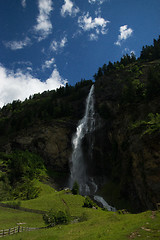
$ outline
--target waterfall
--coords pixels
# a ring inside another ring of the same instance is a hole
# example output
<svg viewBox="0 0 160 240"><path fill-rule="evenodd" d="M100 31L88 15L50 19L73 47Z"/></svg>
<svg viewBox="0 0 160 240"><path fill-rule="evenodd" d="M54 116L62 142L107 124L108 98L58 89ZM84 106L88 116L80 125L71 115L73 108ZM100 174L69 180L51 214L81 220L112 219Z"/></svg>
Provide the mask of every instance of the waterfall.
<svg viewBox="0 0 160 240"><path fill-rule="evenodd" d="M83 152L82 146L82 142L86 134L87 135L89 136L89 144L88 148L89 156L90 160L92 160L92 152L94 143L93 142L92 134L95 129L95 119L94 100L94 86L93 84L86 100L86 105L84 117L79 121L76 131L72 139L73 152L70 160L71 164L70 171L71 175L70 173L69 185L71 189L75 181L79 184L80 192L83 195L94 195L97 191L98 187L96 183L95 182L93 177L89 177L87 173L87 166L85 160L85 155ZM115 211L115 208L114 208L107 203L101 196L100 196L95 195L94 199L102 204L104 208L106 208L110 211Z"/></svg>
<svg viewBox="0 0 160 240"><path fill-rule="evenodd" d="M116 208L109 205L103 198L104 197L98 196L94 196L94 200L95 200L100 203L101 203L103 207L107 209L108 211L112 211L115 212L116 210Z"/></svg>
<svg viewBox="0 0 160 240"><path fill-rule="evenodd" d="M71 170L70 183L70 187L72 187L74 182L77 181L79 185L81 194L90 194L91 188L92 184L92 188L96 188L97 190L97 187L93 180L89 179L86 172L86 164L84 160L84 157L82 149L82 142L86 134L91 133L94 131L95 127L95 119L94 114L95 116L94 105L94 86L93 84L86 100L86 105L84 117L80 120L75 134L72 139L73 150L71 158L71 167L70 172Z"/></svg>

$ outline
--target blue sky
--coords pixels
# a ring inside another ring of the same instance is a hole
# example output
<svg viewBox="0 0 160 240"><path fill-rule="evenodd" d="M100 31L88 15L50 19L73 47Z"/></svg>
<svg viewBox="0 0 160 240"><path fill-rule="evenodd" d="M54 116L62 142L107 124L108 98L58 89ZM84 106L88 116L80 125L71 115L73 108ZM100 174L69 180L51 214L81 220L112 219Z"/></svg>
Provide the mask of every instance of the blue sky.
<svg viewBox="0 0 160 240"><path fill-rule="evenodd" d="M63 85L67 82L72 85L84 78L87 79L93 79L94 72L97 72L98 68L109 61L113 62L119 60L124 54L134 52L138 58L143 45L151 45L153 41L153 37L157 39L160 34L160 0L1 0L0 3L0 107L7 103L18 99L23 100L30 95L47 90L51 90Z"/></svg>

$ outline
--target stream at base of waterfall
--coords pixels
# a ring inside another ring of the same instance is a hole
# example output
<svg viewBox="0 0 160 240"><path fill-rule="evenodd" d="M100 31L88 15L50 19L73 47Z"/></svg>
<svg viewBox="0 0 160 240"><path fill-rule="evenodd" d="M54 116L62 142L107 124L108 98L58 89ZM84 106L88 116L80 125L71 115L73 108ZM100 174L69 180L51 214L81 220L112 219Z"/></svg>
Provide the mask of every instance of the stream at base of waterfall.
<svg viewBox="0 0 160 240"><path fill-rule="evenodd" d="M75 133L72 139L72 144L73 148L72 155L70 161L70 171L69 186L71 189L75 181L79 184L79 188L80 194L85 195L94 195L94 200L102 204L104 208L106 208L110 211L116 211L116 209L112 207L100 196L95 195L98 189L98 187L93 178L87 175L87 167L82 149L82 142L84 138L87 134L89 134L93 133L96 127L95 120L94 99L94 86L93 84L86 100L86 105L84 117L80 120ZM93 141L90 141L90 150L89 148L90 153L89 155L91 159L92 157Z"/></svg>

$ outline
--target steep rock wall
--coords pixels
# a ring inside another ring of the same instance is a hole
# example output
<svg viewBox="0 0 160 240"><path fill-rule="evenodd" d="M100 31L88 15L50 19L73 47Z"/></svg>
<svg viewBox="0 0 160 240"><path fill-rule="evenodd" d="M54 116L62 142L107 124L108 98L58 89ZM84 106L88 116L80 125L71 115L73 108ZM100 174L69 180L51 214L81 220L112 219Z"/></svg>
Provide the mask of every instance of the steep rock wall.
<svg viewBox="0 0 160 240"><path fill-rule="evenodd" d="M94 152L94 162L97 162L100 167L99 175L103 174L105 183L100 192L108 202L110 204L114 205L118 208L127 208L131 211L140 211L148 209L154 209L157 202L160 202L160 135L159 130L149 134L143 134L144 130L143 127L132 129L132 124L137 121L146 120L149 113L153 113L160 112L159 97L155 98L151 101L147 102L141 102L125 105L120 105L118 100L119 96L119 90L115 91L113 95L110 92L110 85L103 86L103 93L99 91L96 92L96 109L101 115L105 124L100 128L98 133L95 133L96 137Z"/></svg>
<svg viewBox="0 0 160 240"><path fill-rule="evenodd" d="M38 124L34 124L31 128L24 129L17 133L17 135L13 137L2 146L1 147L1 151L10 152L17 150L28 150L35 153L39 154L45 161L46 165L56 171L60 171L64 172L69 171L68 162L69 157L70 159L71 151L71 137L74 130L74 123L69 121L54 121L49 124L44 124L40 123Z"/></svg>

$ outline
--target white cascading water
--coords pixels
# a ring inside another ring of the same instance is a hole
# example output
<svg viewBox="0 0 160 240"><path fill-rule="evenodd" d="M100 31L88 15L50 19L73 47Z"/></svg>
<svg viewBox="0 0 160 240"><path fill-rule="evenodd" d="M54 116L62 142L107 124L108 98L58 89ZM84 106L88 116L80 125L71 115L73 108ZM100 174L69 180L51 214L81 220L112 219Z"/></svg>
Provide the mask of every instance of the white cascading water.
<svg viewBox="0 0 160 240"><path fill-rule="evenodd" d="M69 185L71 189L75 181L79 184L80 192L83 195L90 195L90 194L94 195L97 191L98 187L95 182L93 178L87 176L86 168L86 164L84 160L85 159L83 154L82 147L82 141L86 134L91 133L95 130L95 119L94 100L94 86L93 84L86 100L86 107L84 117L80 120L75 134L74 135L72 139L73 150L71 158L71 163ZM94 199L102 204L104 208L106 208L110 211L114 211L115 209L110 206L102 197L98 196L94 196ZM91 146L90 150L92 151L93 143L94 142L90 142ZM90 152L90 157L92 157L92 152Z"/></svg>
<svg viewBox="0 0 160 240"><path fill-rule="evenodd" d="M109 211L114 211L115 213L116 209L116 208L109 205L103 198L104 197L99 196L95 195L97 196L94 196L94 200L95 200L103 205L103 207L107 209Z"/></svg>
<svg viewBox="0 0 160 240"><path fill-rule="evenodd" d="M70 172L71 170L70 183L70 187L72 187L74 182L77 181L79 185L80 189L80 193L85 195L86 194L90 194L90 188L88 184L90 182L86 173L86 165L84 161L84 158L82 148L82 141L85 135L94 131L95 127L95 119L94 114L95 116L94 107L94 99L93 95L94 91L94 85L92 85L88 96L86 100L86 107L84 116L80 121L77 128L75 135L73 137L72 142L73 146L73 150L71 158L71 167Z"/></svg>

